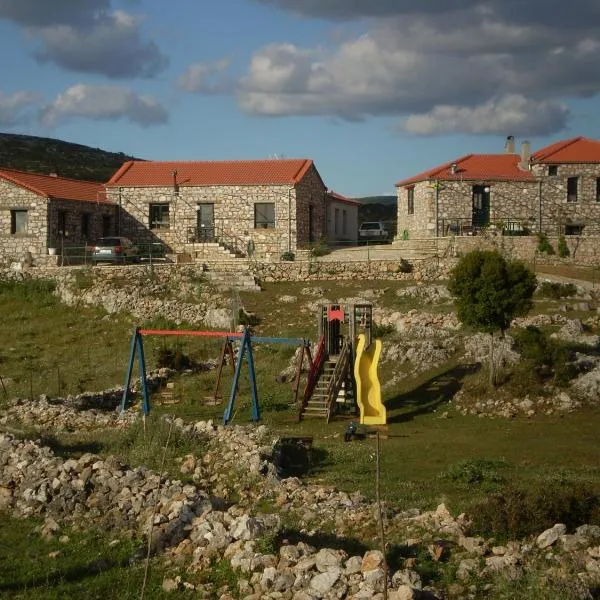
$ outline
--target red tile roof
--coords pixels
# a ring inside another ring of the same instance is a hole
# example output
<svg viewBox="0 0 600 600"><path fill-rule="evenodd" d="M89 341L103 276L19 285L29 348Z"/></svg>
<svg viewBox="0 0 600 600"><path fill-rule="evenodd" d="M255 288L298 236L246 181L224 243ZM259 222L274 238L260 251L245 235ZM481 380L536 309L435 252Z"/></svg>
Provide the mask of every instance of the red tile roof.
<svg viewBox="0 0 600 600"><path fill-rule="evenodd" d="M580 136L570 139L561 141L548 146L536 152L532 156L533 162L554 164L565 163L600 163L600 141L594 140Z"/></svg>
<svg viewBox="0 0 600 600"><path fill-rule="evenodd" d="M173 162L135 161L126 162L108 182L107 186L133 187L172 186L174 182L173 172L177 170L176 181L179 186L236 185L295 185L301 180L313 164L311 159L271 159L269 160L207 161Z"/></svg>
<svg viewBox="0 0 600 600"><path fill-rule="evenodd" d="M101 183L33 173L8 169L0 168L0 177L14 184L27 189L37 195L49 198L112 204L107 198L104 187Z"/></svg>
<svg viewBox="0 0 600 600"><path fill-rule="evenodd" d="M330 189L327 193L328 196L334 200L340 202L352 205L360 205L360 202L356 200L346 197L331 190Z"/></svg>
<svg viewBox="0 0 600 600"><path fill-rule="evenodd" d="M397 183L395 187L409 186L419 182L432 180L447 181L533 181L534 177L529 170L523 170L519 168L520 156L516 154L470 154L444 164ZM452 173L452 164L456 165L455 173Z"/></svg>

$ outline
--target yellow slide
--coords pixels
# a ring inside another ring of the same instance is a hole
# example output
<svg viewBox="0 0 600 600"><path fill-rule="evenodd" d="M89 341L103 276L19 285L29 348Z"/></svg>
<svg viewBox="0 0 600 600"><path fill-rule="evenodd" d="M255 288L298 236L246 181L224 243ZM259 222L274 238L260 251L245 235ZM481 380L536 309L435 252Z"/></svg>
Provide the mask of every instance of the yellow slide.
<svg viewBox="0 0 600 600"><path fill-rule="evenodd" d="M357 401L360 412L360 423L367 425L385 425L387 420L386 409L381 399L381 389L377 371L382 345L381 340L377 339L373 341L369 348L365 350L366 338L364 334L360 334L358 340L354 370L357 393Z"/></svg>

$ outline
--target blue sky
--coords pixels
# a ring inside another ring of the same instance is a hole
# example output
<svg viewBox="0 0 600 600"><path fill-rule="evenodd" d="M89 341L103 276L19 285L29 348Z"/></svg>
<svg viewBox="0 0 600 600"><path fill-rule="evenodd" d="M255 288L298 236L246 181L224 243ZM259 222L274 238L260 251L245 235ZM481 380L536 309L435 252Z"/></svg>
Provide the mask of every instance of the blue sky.
<svg viewBox="0 0 600 600"><path fill-rule="evenodd" d="M549 3L545 0L426 0L219 0L0 0L0 40L4 73L0 85L0 131L56 138L155 160L195 160L265 158L271 156L313 158L327 185L343 194L354 196L394 193L394 182L468 153L502 152L506 135L531 141L534 150L555 140L581 135L600 139L600 24L600 0L571 0L567 3Z"/></svg>

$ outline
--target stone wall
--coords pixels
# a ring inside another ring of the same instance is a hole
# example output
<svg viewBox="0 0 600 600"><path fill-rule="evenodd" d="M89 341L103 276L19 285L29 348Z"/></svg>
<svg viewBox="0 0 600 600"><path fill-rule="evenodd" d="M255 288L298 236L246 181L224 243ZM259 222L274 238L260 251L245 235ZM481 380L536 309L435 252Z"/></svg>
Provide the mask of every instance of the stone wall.
<svg viewBox="0 0 600 600"><path fill-rule="evenodd" d="M46 253L47 229L47 199L36 194L20 186L15 185L3 179L0 179L0 261L9 262L21 259L28 252L35 257ZM11 233L11 213L13 209L27 210L27 233Z"/></svg>
<svg viewBox="0 0 600 600"><path fill-rule="evenodd" d="M304 248L327 236L326 221L326 188L316 169L313 165L296 187L297 242L295 248Z"/></svg>
<svg viewBox="0 0 600 600"><path fill-rule="evenodd" d="M540 179L540 187L542 202L542 227L544 231L553 234L563 233L567 225L583 225L583 235L600 235L600 203L597 196L597 181L600 177L600 164L565 164L557 165L557 176L548 176L548 165L534 164L531 171ZM577 202L567 202L567 181L569 177L578 177L578 189Z"/></svg>
<svg viewBox="0 0 600 600"><path fill-rule="evenodd" d="M121 232L138 243L163 242L172 253L184 252L186 244L193 241L197 224L198 204L214 204L215 235L219 238L245 254L249 237L253 240L255 256L262 257L269 255L278 256L289 248L294 252L298 243L306 244L308 239L308 206L313 205L313 217L316 221L315 234L319 237L323 234L324 212L324 187L314 167L295 188L287 185L255 186L220 186L188 187L181 185L177 195L172 188L113 188L108 190L109 197L117 204L122 205ZM150 204L169 204L170 228L149 230ZM275 203L275 228L255 228L255 203Z"/></svg>
<svg viewBox="0 0 600 600"><path fill-rule="evenodd" d="M600 177L600 164L571 164L557 165L558 171L556 176L548 176L548 165L534 164L531 169L537 180L520 182L510 181L441 181L436 195L435 182L420 182L414 185L414 215L408 215L408 187L397 187L398 205L398 238L406 229L411 237L434 237L436 233L435 217L437 204L439 215L438 236L448 235L450 223L471 226L473 185L490 186L490 224L499 228L509 223L514 227L535 233L541 230L551 235L563 234L569 225L583 225L583 235L598 235L600 231L600 202L597 196L597 181ZM567 181L569 177L579 177L577 202L567 202Z"/></svg>

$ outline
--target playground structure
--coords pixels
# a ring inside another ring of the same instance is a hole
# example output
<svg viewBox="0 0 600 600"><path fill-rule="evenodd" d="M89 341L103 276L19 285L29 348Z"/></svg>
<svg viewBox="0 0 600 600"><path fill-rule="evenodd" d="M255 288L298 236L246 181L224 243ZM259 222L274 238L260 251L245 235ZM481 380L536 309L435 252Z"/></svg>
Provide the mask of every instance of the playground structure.
<svg viewBox="0 0 600 600"><path fill-rule="evenodd" d="M260 421L260 411L254 362L253 343L260 343L294 345L298 347L294 385L294 402L298 408L298 420L311 416L326 418L328 423L335 414L350 415L360 414L360 423L368 425L384 425L386 421L386 410L381 400L381 391L377 371L381 348L381 340L371 341L372 323L372 306L368 304L352 304L344 306L337 304L323 304L319 310L319 342L313 358L309 341L303 338L284 338L253 336L248 328L239 333L211 331L165 330L147 330L136 328L133 334L129 361L121 404L121 412L127 407L131 380L136 354L138 358L142 396L141 410L145 419L150 410L143 345L143 336L150 335L173 336L194 336L222 338L224 342L219 360L214 396L215 402L219 397L219 388L225 360L229 357L233 370L233 378L229 399L223 415L223 425L229 424L233 417L243 360L247 358L252 407L252 421ZM298 399L300 382L305 356L310 366L302 399ZM240 342L236 360L233 342Z"/></svg>
<svg viewBox="0 0 600 600"><path fill-rule="evenodd" d="M223 424L227 425L231 421L238 390L244 356L247 356L248 372L252 405L252 420L257 423L260 419L260 413L252 343L269 343L289 345L295 345L301 348L298 358L296 368L294 398L297 403L301 374L305 355L311 363L310 341L300 338L283 338L252 336L249 329L245 327L242 333L232 333L216 331L164 330L148 330L137 328L133 332L130 354L120 409L124 411L128 404L129 398L129 392L135 359L137 354L140 373L140 380L142 395L141 411L144 418L150 413L150 402L147 383L145 359L143 345L143 336L150 335L173 336L190 336L214 338L223 338L224 342L219 363L214 398L218 398L221 375L226 356L230 357L234 369L232 385L229 399L223 417ZM240 344L237 360L234 360L234 353L232 343L237 340Z"/></svg>
<svg viewBox="0 0 600 600"><path fill-rule="evenodd" d="M319 341L308 377L306 388L299 408L298 419L313 416L326 418L328 422L337 414L360 414L360 424L382 425L386 424L386 411L381 399L381 391L377 371L378 363L381 350L381 340L376 340L372 345L372 304L351 304L344 306L337 304L322 304L319 310Z"/></svg>

